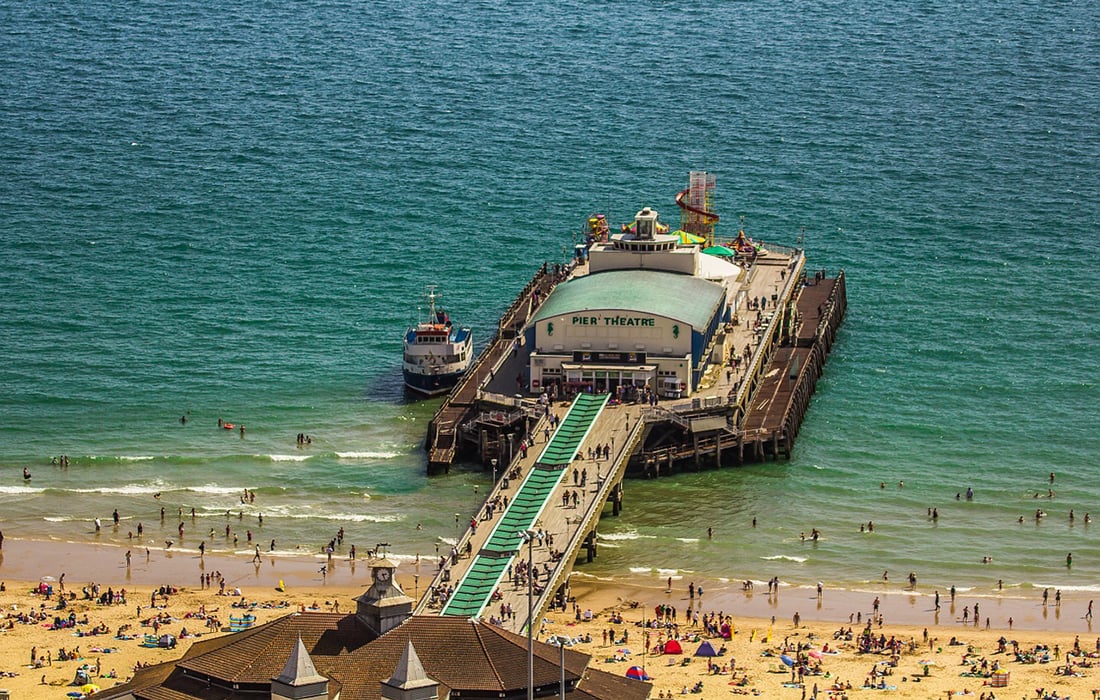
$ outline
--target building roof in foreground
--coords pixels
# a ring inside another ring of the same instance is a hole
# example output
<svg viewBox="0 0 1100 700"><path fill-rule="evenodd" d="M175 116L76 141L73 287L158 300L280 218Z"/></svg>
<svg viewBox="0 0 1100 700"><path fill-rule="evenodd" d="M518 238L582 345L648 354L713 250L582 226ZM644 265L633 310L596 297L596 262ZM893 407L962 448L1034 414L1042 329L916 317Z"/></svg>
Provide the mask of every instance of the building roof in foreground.
<svg viewBox="0 0 1100 700"><path fill-rule="evenodd" d="M140 669L129 683L102 691L97 697L151 700L223 700L264 697L263 692L283 670L297 648L299 636L318 674L328 678L330 698L338 692L341 700L379 700L382 682L393 677L412 642L426 675L439 683L439 696L444 699L453 689L466 694L499 697L519 697L527 686L527 638L494 626L459 617L414 616L376 640L353 616L330 613L293 614L247 631L195 643L180 660ZM576 700L646 700L653 686L589 667L591 656L566 648L565 665L568 683L576 686L567 696ZM533 671L535 687L557 688L560 677L560 649L537 641Z"/></svg>
<svg viewBox="0 0 1100 700"><path fill-rule="evenodd" d="M664 316L688 324L697 329L706 327L725 295L725 289L720 284L689 275L664 271L631 269L605 271L572 279L557 286L543 304L534 318L535 323L556 316L611 309Z"/></svg>

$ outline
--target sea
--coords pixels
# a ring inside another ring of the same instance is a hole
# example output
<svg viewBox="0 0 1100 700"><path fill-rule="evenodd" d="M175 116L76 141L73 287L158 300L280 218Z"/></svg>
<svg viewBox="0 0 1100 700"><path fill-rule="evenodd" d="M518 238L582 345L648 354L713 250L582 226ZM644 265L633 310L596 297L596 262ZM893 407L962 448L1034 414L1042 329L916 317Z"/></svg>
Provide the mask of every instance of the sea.
<svg viewBox="0 0 1100 700"><path fill-rule="evenodd" d="M1100 6L1093 2L814 2L498 0L280 3L261 0L45 3L0 0L0 468L0 529L7 538L101 543L144 544L250 554L245 530L283 556L315 556L343 528L343 550L385 543L398 562L447 550L492 480L479 464L458 464L448 475L426 476L425 430L439 402L406 398L400 378L401 336L423 311L425 285L436 284L449 315L486 343L500 315L541 264L568 260L586 217L603 212L616 225L648 205L676 226L675 196L695 169L715 174L718 233L806 247L810 267L847 275L849 308L790 460L627 482L623 514L601 520L599 556L577 574L606 581L751 580L855 589L916 574L921 589L950 586L1033 595L1042 587L1100 592Z"/></svg>

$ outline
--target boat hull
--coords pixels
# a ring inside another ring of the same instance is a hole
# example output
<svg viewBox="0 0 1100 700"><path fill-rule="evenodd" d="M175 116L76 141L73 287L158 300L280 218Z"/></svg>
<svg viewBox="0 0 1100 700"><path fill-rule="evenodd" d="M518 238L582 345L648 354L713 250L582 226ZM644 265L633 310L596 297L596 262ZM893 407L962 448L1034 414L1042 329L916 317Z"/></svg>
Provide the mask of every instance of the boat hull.
<svg viewBox="0 0 1100 700"><path fill-rule="evenodd" d="M465 372L464 371L435 374L420 374L404 370L403 374L405 386L412 391L425 396L436 396L447 393L454 387Z"/></svg>

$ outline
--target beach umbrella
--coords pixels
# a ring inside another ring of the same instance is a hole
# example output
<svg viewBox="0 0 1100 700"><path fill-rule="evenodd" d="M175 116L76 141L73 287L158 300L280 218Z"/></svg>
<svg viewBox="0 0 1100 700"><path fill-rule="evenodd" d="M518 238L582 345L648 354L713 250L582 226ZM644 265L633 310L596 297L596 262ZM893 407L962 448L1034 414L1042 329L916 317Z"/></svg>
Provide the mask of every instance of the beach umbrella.
<svg viewBox="0 0 1100 700"><path fill-rule="evenodd" d="M642 667L638 666L631 666L626 672L626 677L638 680L642 680L644 681L651 680Z"/></svg>
<svg viewBox="0 0 1100 700"><path fill-rule="evenodd" d="M703 641L694 654L694 656L703 657L714 657L719 656L717 652L709 641Z"/></svg>
<svg viewBox="0 0 1100 700"><path fill-rule="evenodd" d="M688 232L681 229L672 232L672 235L679 237L679 241L682 245L695 244L701 244L705 242L705 238Z"/></svg>
<svg viewBox="0 0 1100 700"><path fill-rule="evenodd" d="M789 667L793 667L795 662L792 658L785 654L780 656L780 660Z"/></svg>
<svg viewBox="0 0 1100 700"><path fill-rule="evenodd" d="M723 246L718 245L716 246L712 246L707 248L702 251L705 254L723 257L732 257L736 255L735 251Z"/></svg>

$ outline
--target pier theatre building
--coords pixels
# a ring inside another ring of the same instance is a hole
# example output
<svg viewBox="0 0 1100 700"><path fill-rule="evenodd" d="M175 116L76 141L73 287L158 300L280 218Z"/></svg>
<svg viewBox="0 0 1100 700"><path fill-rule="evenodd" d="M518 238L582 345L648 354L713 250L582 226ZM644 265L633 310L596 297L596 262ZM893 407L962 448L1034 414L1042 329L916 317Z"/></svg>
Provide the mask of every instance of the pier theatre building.
<svg viewBox="0 0 1100 700"><path fill-rule="evenodd" d="M661 233L657 212L647 207L638 213L630 230L593 243L588 252L588 272L558 285L536 314L523 339L530 349L530 390L537 392L545 390L559 395L581 391L614 392L621 387L648 388L662 397L678 398L693 393L712 352L720 363L725 349L715 343L719 328L730 321L743 271L732 259L702 253L699 245L685 245L678 235Z"/></svg>

